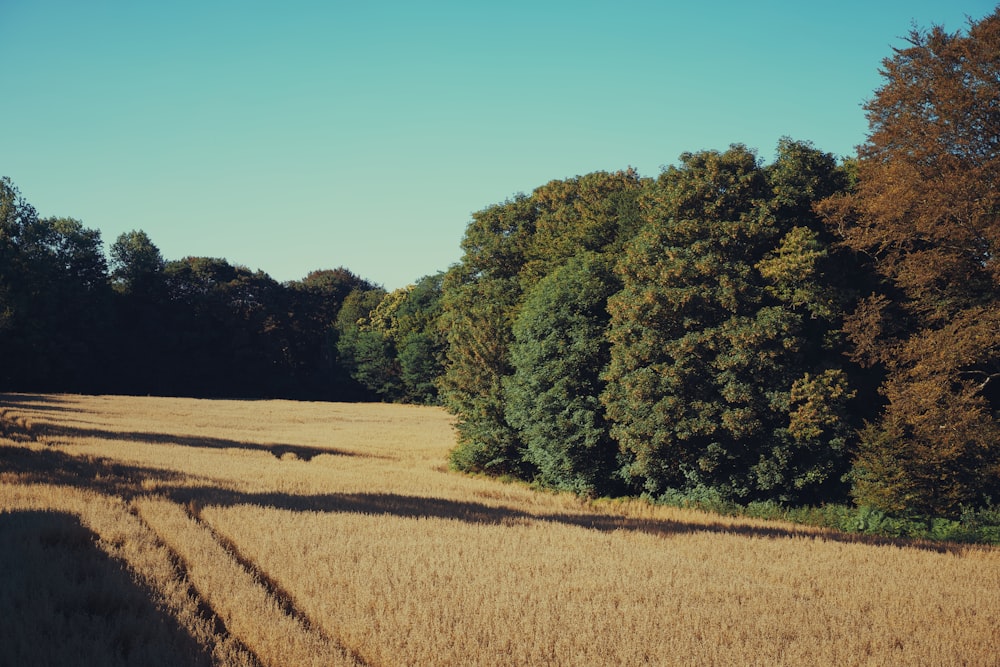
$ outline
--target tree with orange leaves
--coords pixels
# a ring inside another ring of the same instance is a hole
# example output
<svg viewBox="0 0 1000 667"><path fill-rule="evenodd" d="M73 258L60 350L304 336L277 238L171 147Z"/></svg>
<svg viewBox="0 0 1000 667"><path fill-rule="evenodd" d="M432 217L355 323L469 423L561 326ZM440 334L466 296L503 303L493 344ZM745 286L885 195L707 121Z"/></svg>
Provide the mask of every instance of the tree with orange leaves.
<svg viewBox="0 0 1000 667"><path fill-rule="evenodd" d="M859 502L890 511L954 515L963 507L1000 499L1000 157L1000 7L991 15L970 25L967 33L949 33L940 27L909 32L908 45L883 62L884 84L866 106L870 129L867 141L859 150L857 187L852 193L831 198L819 207L847 246L869 257L883 283L881 292L861 301L846 325L859 361L882 365L887 375L882 390L887 403L880 420L865 428L854 468L854 495Z"/></svg>

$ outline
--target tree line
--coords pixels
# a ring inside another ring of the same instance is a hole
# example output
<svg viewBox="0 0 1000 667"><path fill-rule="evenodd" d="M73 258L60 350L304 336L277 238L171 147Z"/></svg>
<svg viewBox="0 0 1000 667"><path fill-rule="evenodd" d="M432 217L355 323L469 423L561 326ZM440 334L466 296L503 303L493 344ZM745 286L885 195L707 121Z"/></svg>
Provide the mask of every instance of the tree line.
<svg viewBox="0 0 1000 667"><path fill-rule="evenodd" d="M866 106L870 132L855 156L841 160L803 140L781 139L770 164L745 145L688 153L653 179L630 170L559 179L474 213L461 242L462 259L447 270L390 293L344 269L312 272L305 279L284 284L221 259L193 257L167 262L143 231L122 234L104 258L98 233L71 219L40 219L8 179L0 185L0 389L425 402L442 404L456 415L458 442L450 461L458 470L507 475L583 494L706 495L742 503L772 501L792 505L853 501L891 513L954 516L967 507L985 507L1000 498L1000 158L1000 10L960 33L912 30L905 45L883 62L883 84Z"/></svg>
<svg viewBox="0 0 1000 667"><path fill-rule="evenodd" d="M100 234L71 218L41 218L8 178L0 181L0 386L3 390L172 395L203 397L278 397L319 400L433 400L431 365L423 356L434 353L417 330L421 324L401 311L398 349L383 342L377 353L392 356L375 384L370 333L356 324L367 304L376 303L386 295L385 290L343 268L310 272L303 280L279 283L262 271L253 271L220 258L190 257L167 262L145 231L122 233L105 256ZM435 298L436 283L430 278L396 296L403 309L432 312L426 301ZM403 369L395 368L397 355L403 358Z"/></svg>
<svg viewBox="0 0 1000 667"><path fill-rule="evenodd" d="M440 387L444 402L458 417L459 442L451 462L458 469L518 477L585 494L645 493L653 497L711 497L744 504L762 500L794 505L853 501L894 515L953 516L1000 499L1000 14L999 10L962 33L914 30L883 66L884 83L866 105L870 133L856 156L840 161L806 143L783 138L770 165L745 146L685 154L653 180L625 170L556 181L475 214L462 242L463 259L445 275L442 319L448 338Z"/></svg>

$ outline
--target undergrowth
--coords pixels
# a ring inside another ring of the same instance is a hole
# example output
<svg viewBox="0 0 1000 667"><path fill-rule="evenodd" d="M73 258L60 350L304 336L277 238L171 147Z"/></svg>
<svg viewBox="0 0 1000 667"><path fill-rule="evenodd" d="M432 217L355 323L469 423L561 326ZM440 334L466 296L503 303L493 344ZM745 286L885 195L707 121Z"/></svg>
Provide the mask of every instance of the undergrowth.
<svg viewBox="0 0 1000 667"><path fill-rule="evenodd" d="M853 506L841 504L826 504L819 506L788 506L772 501L760 501L741 504L725 499L710 489L700 489L689 492L670 490L651 501L659 504L703 510L727 516L740 516L763 519L779 520L861 534L897 538L917 539L947 542L1000 545L1000 507L991 503L982 508L965 508L957 518L918 516L894 516L867 506Z"/></svg>

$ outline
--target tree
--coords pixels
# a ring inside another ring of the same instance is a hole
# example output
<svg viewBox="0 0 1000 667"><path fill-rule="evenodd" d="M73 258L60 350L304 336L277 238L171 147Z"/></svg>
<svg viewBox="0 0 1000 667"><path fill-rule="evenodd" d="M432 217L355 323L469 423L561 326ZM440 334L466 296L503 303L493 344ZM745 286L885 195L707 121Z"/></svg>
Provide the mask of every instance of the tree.
<svg viewBox="0 0 1000 667"><path fill-rule="evenodd" d="M0 383L23 390L29 388L52 391L93 391L106 388L105 369L112 348L108 334L109 299L106 266L99 232L84 227L81 222L70 218L39 218L34 208L24 200L11 181L0 178L0 347L3 357L0 367Z"/></svg>
<svg viewBox="0 0 1000 667"><path fill-rule="evenodd" d="M116 289L122 293L146 295L162 285L163 273L166 264L159 250L145 232L133 230L119 236L110 249L111 263L111 278Z"/></svg>
<svg viewBox="0 0 1000 667"><path fill-rule="evenodd" d="M516 277L463 281L460 267L447 273L444 286L445 292L441 325L447 332L446 371L439 381L439 387L446 407L457 416L456 425L459 443L450 455L451 464L459 470L524 476L528 473L521 454L522 444L515 429L506 418L503 379L513 372L508 349L513 338L512 328L520 293Z"/></svg>
<svg viewBox="0 0 1000 667"><path fill-rule="evenodd" d="M743 500L763 498L800 502L826 496L837 486L846 461L847 436L846 405L851 395L845 375L828 349L836 323L836 290L826 283L825 265L829 257L816 229L820 225L807 206L813 188L823 192L836 187L837 172L833 158L801 143L782 142L776 164L768 170L759 166L755 154L738 144L723 153L711 151L681 155L681 166L666 169L645 202L646 224L627 247L617 266L624 288L609 300L611 355L603 398L614 436L631 459L623 473L651 493L708 486L728 498Z"/></svg>
<svg viewBox="0 0 1000 667"><path fill-rule="evenodd" d="M337 349L339 362L354 380L373 394L391 401L401 393L398 364L392 344L381 332L373 329L371 325L372 314L387 295L383 288L357 289L347 296L337 318Z"/></svg>
<svg viewBox="0 0 1000 667"><path fill-rule="evenodd" d="M538 470L537 481L547 486L592 495L612 491L617 467L617 444L611 439L599 397L603 386L600 375L608 361L608 346L604 334L608 319L606 305L608 297L617 290L618 284L605 257L591 252L578 255L542 279L528 294L513 327L513 341L510 354L514 372L504 380L507 420L517 429L524 444L524 458Z"/></svg>
<svg viewBox="0 0 1000 667"><path fill-rule="evenodd" d="M38 223L37 211L21 196L19 191L9 178L3 177L0 181L0 335L15 326L21 305L24 284L22 276L27 269L26 260L21 248L24 230ZM9 342L3 345L5 353L10 355ZM10 376L9 361L3 375Z"/></svg>
<svg viewBox="0 0 1000 667"><path fill-rule="evenodd" d="M882 389L887 404L883 415L865 430L854 471L856 500L890 511L956 514L961 506L981 503L1000 486L1000 234L1000 9L979 22L971 24L967 34L945 32L941 27L910 31L907 45L882 62L883 84L866 107L870 134L859 150L856 191L827 200L821 209L846 246L868 257L883 282L878 290L860 303L846 325L859 361L884 367L887 377Z"/></svg>
<svg viewBox="0 0 1000 667"><path fill-rule="evenodd" d="M506 420L502 384L503 378L512 372L509 356L512 324L523 293L518 278L526 260L525 254L534 232L538 212L531 199L521 196L474 213L461 244L464 252L461 262L449 270L444 277L441 326L448 333L444 373L437 383L444 405L457 416L458 445L450 454L451 465L461 470L497 474L525 474L517 432Z"/></svg>
<svg viewBox="0 0 1000 667"><path fill-rule="evenodd" d="M596 172L563 180L554 180L534 190L530 199L537 211L530 242L525 245L524 264L518 272L526 289L532 287L542 278L581 252L617 253L641 225L638 196L648 181L640 178L632 168L624 171L610 172Z"/></svg>
<svg viewBox="0 0 1000 667"><path fill-rule="evenodd" d="M442 364L444 337L437 324L441 308L443 274L424 277L416 283L387 293L383 289L355 293L347 300L338 323L339 336L338 349L342 362L350 371L352 377L384 400L425 403L435 403L437 395L436 381L443 372Z"/></svg>
<svg viewBox="0 0 1000 667"><path fill-rule="evenodd" d="M321 398L329 400L354 400L367 395L367 390L360 387L338 360L337 345L337 318L348 296L355 290L361 291L374 290L376 286L345 268L341 268L312 271L302 280L289 283L286 290L287 324L284 330L284 345L291 373L292 395L301 398Z"/></svg>
<svg viewBox="0 0 1000 667"><path fill-rule="evenodd" d="M524 458L524 443L507 418L503 384L514 371L510 357L512 329L526 294L542 279L582 251L611 252L639 225L637 197L645 183L631 170L612 173L599 172L561 181L553 181L535 190L530 197L522 195L474 214L462 242L463 258L445 277L441 323L448 336L444 375L438 383L445 405L458 416L459 445L452 455L452 464L461 469L531 476L533 469Z"/></svg>
<svg viewBox="0 0 1000 667"><path fill-rule="evenodd" d="M386 299L384 303L394 304L390 311L386 311L382 321L387 335L391 338L396 351L404 390L403 400L410 402L437 403L437 380L444 373L443 361L446 342L445 335L438 324L442 309L444 272L422 278L413 285L403 288L401 298L397 300Z"/></svg>
<svg viewBox="0 0 1000 667"><path fill-rule="evenodd" d="M166 263L164 275L168 297L163 306L167 310L169 328L161 338L164 348L161 387L165 393L199 396L268 396L288 390L282 379L290 375L282 332L286 327L287 310L283 287L262 271L253 271L220 258L189 257Z"/></svg>
<svg viewBox="0 0 1000 667"><path fill-rule="evenodd" d="M34 351L34 377L54 389L70 391L98 391L106 388L105 368L112 353L112 333L109 329L111 306L106 260L99 231L85 228L80 221L70 218L46 218L27 228L22 238L22 250L29 264L23 276L28 284L35 284L34 295L23 311L26 317L24 331Z"/></svg>

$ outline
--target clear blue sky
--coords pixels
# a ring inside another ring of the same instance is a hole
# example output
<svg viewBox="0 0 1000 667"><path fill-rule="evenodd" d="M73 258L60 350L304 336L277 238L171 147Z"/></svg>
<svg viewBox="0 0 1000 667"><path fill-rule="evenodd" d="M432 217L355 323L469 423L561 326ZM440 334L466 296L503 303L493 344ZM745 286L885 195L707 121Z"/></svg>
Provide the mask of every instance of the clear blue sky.
<svg viewBox="0 0 1000 667"><path fill-rule="evenodd" d="M169 260L191 255L222 257L285 281L302 278L312 269L344 267L391 290L447 267L461 258L459 243L473 212L556 179L631 166L653 177L682 153L745 143L768 161L781 135L810 141L823 150L846 156L864 139L867 126L861 106L879 84L878 66L913 24L958 30L992 12L995 3L981 0L697 1L606 1L402 2L274 1L0 0L0 57L2 76L0 175L9 176L42 216L70 216L101 232L106 244L130 229L144 229Z"/></svg>

